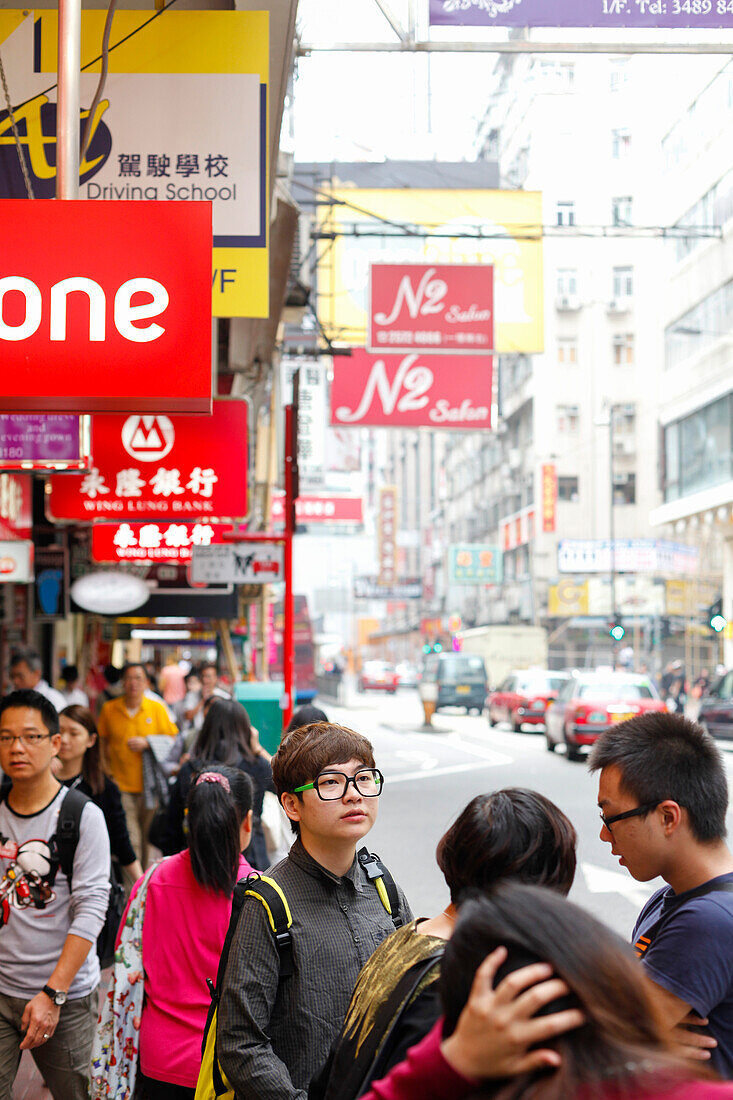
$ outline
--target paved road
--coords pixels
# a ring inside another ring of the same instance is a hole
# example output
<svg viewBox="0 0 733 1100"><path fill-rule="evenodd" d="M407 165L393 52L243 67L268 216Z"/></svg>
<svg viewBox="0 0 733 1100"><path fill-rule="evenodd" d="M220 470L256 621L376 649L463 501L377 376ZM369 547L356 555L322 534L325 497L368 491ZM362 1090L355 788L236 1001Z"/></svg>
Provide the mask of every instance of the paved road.
<svg viewBox="0 0 733 1100"><path fill-rule="evenodd" d="M468 801L478 793L517 785L536 789L557 803L571 819L579 834L579 867L571 897L628 939L640 907L661 882L637 883L622 869L599 838L596 778L590 775L585 764L569 762L562 753L548 754L542 733L513 733L508 726L489 728L485 716L465 716L457 710L436 715L432 731L422 731L422 709L416 691L403 691L394 696L352 694L347 707L337 707L323 700L328 716L362 732L372 739L378 764L387 778L378 821L367 842L381 856L404 887L416 914L429 915L439 911L448 901L447 889L433 858L438 839ZM733 773L733 755L727 758Z"/></svg>

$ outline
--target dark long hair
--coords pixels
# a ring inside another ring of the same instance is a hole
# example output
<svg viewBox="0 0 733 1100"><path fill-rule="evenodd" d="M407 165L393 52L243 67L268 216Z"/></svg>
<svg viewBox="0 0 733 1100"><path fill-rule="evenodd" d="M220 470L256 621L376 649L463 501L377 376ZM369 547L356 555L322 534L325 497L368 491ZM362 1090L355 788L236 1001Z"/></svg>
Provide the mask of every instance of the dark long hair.
<svg viewBox="0 0 733 1100"><path fill-rule="evenodd" d="M240 853L240 828L243 820L252 808L253 788L250 778L239 769L213 763L204 765L193 777L187 798L188 843L194 877L201 886L231 896L236 883ZM199 780L207 774L221 776L226 782Z"/></svg>
<svg viewBox="0 0 733 1100"><path fill-rule="evenodd" d="M102 763L98 732L93 714L89 709L81 705L74 704L66 707L61 711L59 717L64 716L84 727L90 735L95 735L94 744L87 748L82 760L82 776L94 795L100 795L104 789L106 777Z"/></svg>
<svg viewBox="0 0 733 1100"><path fill-rule="evenodd" d="M450 889L451 901L456 904L467 889L483 890L504 879L551 887L564 894L570 893L576 868L576 831L566 815L551 801L535 791L519 788L510 788L477 796L469 803L439 842L435 857Z"/></svg>
<svg viewBox="0 0 733 1100"><path fill-rule="evenodd" d="M252 761L254 757L251 746L252 733L251 724L247 712L242 704L232 699L212 698L201 728L191 750L191 757L199 762L210 761L230 765L237 764L242 757Z"/></svg>
<svg viewBox="0 0 733 1100"><path fill-rule="evenodd" d="M316 723L328 722L328 718L323 710L310 704L305 704L295 711L285 731L286 735L304 726Z"/></svg>
<svg viewBox="0 0 733 1100"><path fill-rule="evenodd" d="M596 1095L593 1086L604 1085L617 1096L637 1097L644 1084L660 1086L660 1078L672 1081L709 1077L705 1070L694 1070L670 1048L650 994L650 983L629 947L608 928L551 890L505 882L487 895L464 902L452 937L446 945L440 980L440 994L445 1016L444 1035L452 1034L468 998L476 970L488 953L503 944L510 954L497 975L497 983L509 971L536 961L549 962L572 993L542 1010L549 1013L579 1004L587 1020L584 1025L542 1045L558 1049L563 1060L559 1069L536 1071L510 1081L487 1082L475 1095L503 1100L571 1100L579 1094Z"/></svg>

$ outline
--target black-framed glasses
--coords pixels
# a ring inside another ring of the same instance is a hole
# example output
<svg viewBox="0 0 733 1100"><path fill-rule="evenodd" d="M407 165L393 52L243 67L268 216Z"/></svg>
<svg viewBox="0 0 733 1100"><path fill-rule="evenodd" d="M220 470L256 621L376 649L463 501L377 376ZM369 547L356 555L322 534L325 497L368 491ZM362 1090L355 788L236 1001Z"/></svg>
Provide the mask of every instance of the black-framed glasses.
<svg viewBox="0 0 733 1100"><path fill-rule="evenodd" d="M24 747L32 747L40 745L43 741L54 736L51 734L45 734L26 733L22 734L12 735L4 734L0 735L0 746L5 747L11 746L15 741L19 741Z"/></svg>
<svg viewBox="0 0 733 1100"><path fill-rule="evenodd" d="M637 816L641 816L648 813L659 805L659 802L648 803L634 809L617 814L607 818L601 810L600 814L600 818L604 826L610 831L612 826L619 821Z"/></svg>
<svg viewBox="0 0 733 1100"><path fill-rule="evenodd" d="M378 797L382 792L384 781L382 773L377 768L363 768L352 776L348 776L342 772L334 770L324 771L313 781L294 789L293 793L300 793L309 789L314 789L321 800L329 801L343 798L348 790L349 784L353 784L356 791L364 797Z"/></svg>

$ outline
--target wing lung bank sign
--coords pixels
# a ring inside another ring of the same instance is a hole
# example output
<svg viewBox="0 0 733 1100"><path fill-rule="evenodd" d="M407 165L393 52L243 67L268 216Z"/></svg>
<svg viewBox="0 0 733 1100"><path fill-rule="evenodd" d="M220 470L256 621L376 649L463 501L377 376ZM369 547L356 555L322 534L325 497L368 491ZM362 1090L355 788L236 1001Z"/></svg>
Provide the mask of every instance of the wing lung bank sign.
<svg viewBox="0 0 733 1100"><path fill-rule="evenodd" d="M430 0L430 25L435 26L457 26L540 27L717 28L733 26L733 14L729 0Z"/></svg>
<svg viewBox="0 0 733 1100"><path fill-rule="evenodd" d="M96 200L210 200L213 205L213 311L216 316L268 316L267 193L267 90L269 55L269 12L244 11L173 11L151 22L149 11L117 11L113 23L108 79L92 124L92 140L80 169L81 198ZM44 93L57 69L57 11L0 11L0 47L15 101L23 104L15 111L36 197L54 197L56 104ZM0 111L0 198L26 197L7 112ZM102 36L104 11L82 12L82 65L97 57ZM98 79L98 63L81 72L82 118L85 124Z"/></svg>
<svg viewBox="0 0 733 1100"><path fill-rule="evenodd" d="M493 351L493 268L489 265L457 264L453 265L371 264L369 318L370 322L369 349L374 352L413 350L459 354L489 353Z"/></svg>
<svg viewBox="0 0 733 1100"><path fill-rule="evenodd" d="M135 415L94 417L92 425L93 468L86 475L60 474L49 478L50 494L47 499L49 513L55 520L137 520L166 517L199 519L203 517L242 518L247 513L247 403L241 399L215 400L212 417L204 418Z"/></svg>
<svg viewBox="0 0 733 1100"><path fill-rule="evenodd" d="M452 429L491 428L492 357L479 355L460 357L449 355L373 355L362 349L354 349L352 356L335 358L331 393L331 423L335 425L430 427Z"/></svg>
<svg viewBox="0 0 733 1100"><path fill-rule="evenodd" d="M211 248L211 208L209 203L112 203L5 200L0 203L3 237L0 255L0 352L3 411L37 411L114 412L126 409L209 413L211 406L211 312L208 274Z"/></svg>

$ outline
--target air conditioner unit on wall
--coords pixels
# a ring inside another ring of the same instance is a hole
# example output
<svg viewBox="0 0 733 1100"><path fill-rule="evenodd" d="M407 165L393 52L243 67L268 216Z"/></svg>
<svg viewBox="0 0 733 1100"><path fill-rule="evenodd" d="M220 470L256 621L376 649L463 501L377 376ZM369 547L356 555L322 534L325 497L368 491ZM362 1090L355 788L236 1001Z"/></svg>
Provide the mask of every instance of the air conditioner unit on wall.
<svg viewBox="0 0 733 1100"><path fill-rule="evenodd" d="M577 311L580 307L580 302L578 294L561 294L556 297L555 305L558 311Z"/></svg>
<svg viewBox="0 0 733 1100"><path fill-rule="evenodd" d="M622 314L628 312L631 307L631 299L628 297L624 297L611 300L608 304L607 311L610 314Z"/></svg>

